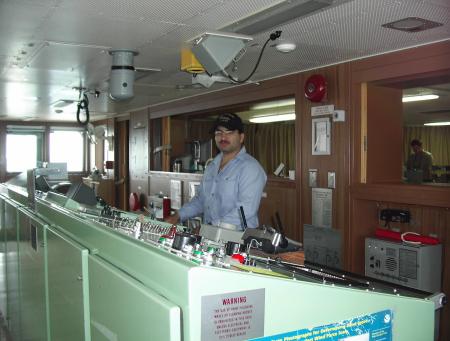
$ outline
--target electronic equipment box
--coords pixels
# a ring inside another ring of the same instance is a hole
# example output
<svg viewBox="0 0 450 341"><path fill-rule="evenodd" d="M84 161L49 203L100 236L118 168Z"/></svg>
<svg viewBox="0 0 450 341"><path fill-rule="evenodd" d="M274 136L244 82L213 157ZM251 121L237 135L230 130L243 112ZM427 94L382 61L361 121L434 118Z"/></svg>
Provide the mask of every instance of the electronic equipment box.
<svg viewBox="0 0 450 341"><path fill-rule="evenodd" d="M365 243L365 275L370 277L405 286L429 292L435 292L439 291L441 287L442 257L442 247L440 244L436 245L416 245L375 238L366 238Z"/></svg>

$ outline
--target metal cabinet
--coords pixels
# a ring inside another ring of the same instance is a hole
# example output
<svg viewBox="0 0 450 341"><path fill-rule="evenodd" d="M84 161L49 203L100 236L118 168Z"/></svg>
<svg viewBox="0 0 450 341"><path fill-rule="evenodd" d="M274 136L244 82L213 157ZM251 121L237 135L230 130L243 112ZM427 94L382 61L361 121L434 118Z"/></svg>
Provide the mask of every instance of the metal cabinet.
<svg viewBox="0 0 450 341"><path fill-rule="evenodd" d="M7 297L6 292L7 294L6 279L6 243L5 239L6 237L5 218L4 220L5 215L4 211L5 203L4 197L0 196L0 311L5 317L7 308Z"/></svg>
<svg viewBox="0 0 450 341"><path fill-rule="evenodd" d="M46 299L45 276L45 262L44 251L45 247L44 238L44 231L46 224L40 220L25 208L18 208L17 220L18 232L18 250L19 272L20 311L21 331L21 340L32 341L43 341L47 340L47 318Z"/></svg>
<svg viewBox="0 0 450 341"><path fill-rule="evenodd" d="M4 200L4 215L5 241L6 293L6 310L5 314L7 325L13 340L21 340L20 302L19 279L19 253L17 239L18 241L17 212L18 205L9 200Z"/></svg>
<svg viewBox="0 0 450 341"><path fill-rule="evenodd" d="M146 287L113 265L104 261L95 256L89 256L90 302L92 340L98 341L121 340L145 341L150 340L181 341L181 311L179 307L165 298Z"/></svg>
<svg viewBox="0 0 450 341"><path fill-rule="evenodd" d="M48 285L49 320L50 340L55 341L63 340L70 341L91 340L90 336L89 313L89 283L87 266L88 250L75 242L56 229L52 227L45 229L46 257Z"/></svg>

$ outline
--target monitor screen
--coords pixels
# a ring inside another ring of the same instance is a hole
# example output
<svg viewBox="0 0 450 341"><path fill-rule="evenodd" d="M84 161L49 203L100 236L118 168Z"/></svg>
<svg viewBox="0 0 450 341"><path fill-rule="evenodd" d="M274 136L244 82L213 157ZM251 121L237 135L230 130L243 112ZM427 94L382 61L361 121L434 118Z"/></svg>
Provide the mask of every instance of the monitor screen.
<svg viewBox="0 0 450 341"><path fill-rule="evenodd" d="M68 198L73 200L81 204L93 206L95 206L97 203L96 195L95 194L94 189L81 182L79 182L71 185L66 195Z"/></svg>

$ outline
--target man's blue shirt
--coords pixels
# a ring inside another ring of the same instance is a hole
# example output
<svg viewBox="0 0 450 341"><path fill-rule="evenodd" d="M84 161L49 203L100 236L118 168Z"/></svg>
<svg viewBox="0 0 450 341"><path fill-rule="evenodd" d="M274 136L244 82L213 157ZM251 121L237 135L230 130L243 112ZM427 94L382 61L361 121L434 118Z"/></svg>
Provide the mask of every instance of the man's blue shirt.
<svg viewBox="0 0 450 341"><path fill-rule="evenodd" d="M246 153L245 147L242 147L238 154L230 161L225 166L219 173L219 169L223 154L218 154L206 169L201 184L195 197L188 203L183 206L179 211L180 220L184 221L189 218L200 216L203 212L203 222L207 224L218 225L225 223L236 225L238 229L243 228L239 212L240 205L244 210L245 216L248 227L253 228L258 227L258 211L262 193L266 183L267 177L264 170L256 159Z"/></svg>

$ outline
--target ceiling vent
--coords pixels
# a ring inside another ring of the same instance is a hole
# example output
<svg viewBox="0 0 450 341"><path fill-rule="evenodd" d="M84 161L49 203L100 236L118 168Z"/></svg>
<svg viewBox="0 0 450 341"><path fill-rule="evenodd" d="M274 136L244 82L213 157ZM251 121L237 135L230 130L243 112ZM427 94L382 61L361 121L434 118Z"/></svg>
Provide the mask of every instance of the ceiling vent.
<svg viewBox="0 0 450 341"><path fill-rule="evenodd" d="M416 17L409 17L403 19L382 25L382 27L408 32L419 32L434 28L444 24Z"/></svg>

